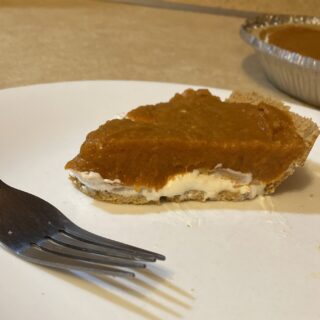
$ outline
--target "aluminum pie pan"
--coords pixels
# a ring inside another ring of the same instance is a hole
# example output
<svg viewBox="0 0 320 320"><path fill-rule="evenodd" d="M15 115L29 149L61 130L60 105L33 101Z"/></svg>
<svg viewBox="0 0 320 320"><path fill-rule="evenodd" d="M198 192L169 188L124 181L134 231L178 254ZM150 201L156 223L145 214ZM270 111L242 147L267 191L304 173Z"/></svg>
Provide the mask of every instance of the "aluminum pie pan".
<svg viewBox="0 0 320 320"><path fill-rule="evenodd" d="M268 78L276 87L294 97L316 106L320 107L320 60L315 59L293 52L280 48L265 41L259 38L259 32L263 29L269 27L286 24L305 25L315 25L320 26L320 17L283 15L261 15L251 19L247 19L241 27L240 32L242 39L252 46L256 51L259 57L264 70Z"/></svg>

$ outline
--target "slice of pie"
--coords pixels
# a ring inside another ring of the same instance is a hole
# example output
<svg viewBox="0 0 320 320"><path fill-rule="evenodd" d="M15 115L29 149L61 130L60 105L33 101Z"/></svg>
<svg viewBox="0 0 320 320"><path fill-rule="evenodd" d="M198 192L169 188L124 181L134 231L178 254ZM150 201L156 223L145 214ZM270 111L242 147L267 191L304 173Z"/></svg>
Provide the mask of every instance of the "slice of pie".
<svg viewBox="0 0 320 320"><path fill-rule="evenodd" d="M264 98L254 93L248 94L233 93L228 100L222 101L207 90L193 90L189 89L181 94L176 94L169 102L139 107L131 111L122 119L116 119L108 121L96 130L89 133L78 155L66 164L71 179L81 191L97 199L118 203L130 203L135 204L158 203L162 200L173 201L195 200L199 201L212 200L240 200L251 199L257 196L274 192L275 188L299 166L303 165L319 133L319 129L315 123L292 112L281 103Z"/></svg>

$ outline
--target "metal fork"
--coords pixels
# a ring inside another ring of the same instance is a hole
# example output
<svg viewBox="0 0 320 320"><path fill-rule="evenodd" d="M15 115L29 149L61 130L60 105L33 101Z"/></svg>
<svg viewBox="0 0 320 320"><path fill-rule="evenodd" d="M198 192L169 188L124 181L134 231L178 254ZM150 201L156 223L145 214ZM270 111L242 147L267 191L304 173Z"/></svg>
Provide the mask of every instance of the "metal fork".
<svg viewBox="0 0 320 320"><path fill-rule="evenodd" d="M9 186L0 180L0 243L21 258L33 263L61 269L70 269L91 272L97 272L115 276L134 276L133 272L121 268L146 268L146 262L154 262L158 260L165 260L165 256L139 248L112 240L96 235L81 228L72 222L55 207L42 199L33 195Z"/></svg>

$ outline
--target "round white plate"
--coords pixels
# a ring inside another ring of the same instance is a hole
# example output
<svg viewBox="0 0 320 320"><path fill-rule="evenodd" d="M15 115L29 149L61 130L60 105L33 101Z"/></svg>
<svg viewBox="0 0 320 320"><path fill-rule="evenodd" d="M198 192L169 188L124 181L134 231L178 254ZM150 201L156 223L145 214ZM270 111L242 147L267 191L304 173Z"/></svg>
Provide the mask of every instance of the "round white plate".
<svg viewBox="0 0 320 320"><path fill-rule="evenodd" d="M122 115L136 106L168 100L172 95L189 87L185 85L128 81L93 81L50 84L10 89L0 91L0 178L9 184L37 195L49 201L82 227L101 235L163 253L168 259L150 266L150 273L137 273L137 280L119 279L81 273L66 273L26 263L0 248L0 318L5 320L30 319L34 320L71 319L83 320L122 319L245 319L306 319L311 320L320 318L320 162L319 141L314 147L305 168L299 170L281 186L274 196L238 203L197 203L167 204L159 206L141 206L115 205L98 202L82 194L71 185L63 165L76 154L87 133L96 128L110 118ZM320 111L292 105L293 110L320 123ZM224 98L231 93L224 90L212 89L214 93Z"/></svg>

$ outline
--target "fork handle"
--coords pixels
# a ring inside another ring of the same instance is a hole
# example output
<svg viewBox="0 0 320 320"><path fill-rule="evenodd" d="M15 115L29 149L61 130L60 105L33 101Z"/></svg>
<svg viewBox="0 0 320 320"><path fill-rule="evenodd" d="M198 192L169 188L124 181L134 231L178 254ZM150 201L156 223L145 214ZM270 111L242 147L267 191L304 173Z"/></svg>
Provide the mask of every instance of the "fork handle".
<svg viewBox="0 0 320 320"><path fill-rule="evenodd" d="M5 188L3 187L10 188L10 186L6 184L3 180L0 179L0 187Z"/></svg>
<svg viewBox="0 0 320 320"><path fill-rule="evenodd" d="M14 189L14 188L7 184L2 180L0 178L0 190L3 189Z"/></svg>

